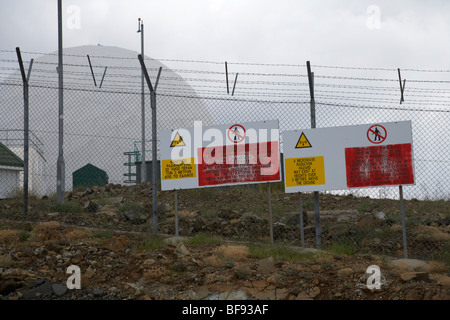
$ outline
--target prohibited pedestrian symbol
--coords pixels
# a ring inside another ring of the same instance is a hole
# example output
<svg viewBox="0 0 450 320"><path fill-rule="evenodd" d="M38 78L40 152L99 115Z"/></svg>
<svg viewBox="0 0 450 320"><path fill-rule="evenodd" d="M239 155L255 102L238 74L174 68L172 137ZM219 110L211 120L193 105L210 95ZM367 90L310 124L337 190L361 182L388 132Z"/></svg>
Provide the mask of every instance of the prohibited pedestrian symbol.
<svg viewBox="0 0 450 320"><path fill-rule="evenodd" d="M367 137L370 142L375 144L379 144L385 141L387 136L387 132L385 128L383 126L376 124L377 125L373 125L368 129L367 133Z"/></svg>
<svg viewBox="0 0 450 320"><path fill-rule="evenodd" d="M228 129L227 135L229 140L234 143L239 143L243 141L246 135L246 131L245 129L242 125L236 124L235 124Z"/></svg>

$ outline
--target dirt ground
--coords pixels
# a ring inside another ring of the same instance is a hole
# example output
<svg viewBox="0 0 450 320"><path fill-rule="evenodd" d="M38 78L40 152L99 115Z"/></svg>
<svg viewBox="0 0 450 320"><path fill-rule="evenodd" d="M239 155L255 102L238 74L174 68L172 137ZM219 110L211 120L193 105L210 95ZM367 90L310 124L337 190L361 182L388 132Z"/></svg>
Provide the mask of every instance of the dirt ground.
<svg viewBox="0 0 450 320"><path fill-rule="evenodd" d="M427 241L439 243L440 255L429 255L430 259L402 259L402 250L393 243L388 254L370 252L338 250L334 247L327 247L322 250L315 249L313 242L304 249L293 241L284 241L280 235L272 245L265 234L256 232L265 224L265 213L264 191L254 190L241 192L245 196L236 201L234 189L213 193L179 192L177 200L179 219L179 237L174 236L175 220L174 193L160 193L158 210L160 223L158 233L152 234L151 186L145 185L130 187L111 185L102 188L90 188L67 193L65 205L57 204L54 198L30 199L28 219L23 219L20 197L0 201L0 299L5 300L239 300L450 300L450 273L446 243L450 235L448 202L442 201L433 203L414 200L406 201L406 210L425 216L432 223L415 224L434 236ZM399 213L396 201L324 195L321 200L321 209L325 212L355 213L356 224L361 225L361 212L382 212L389 218ZM286 212L295 212L298 198L274 192L274 220L286 222ZM68 289L68 279L75 284L72 272L68 272L71 266L79 267L81 288ZM324 239L332 240L334 234L329 229L324 231ZM310 210L310 199L305 196L306 211ZM287 224L283 224L283 235L291 230ZM373 270L373 266L379 267L380 274ZM391 228L396 223L390 223L385 226ZM348 218L339 220L350 223Z"/></svg>

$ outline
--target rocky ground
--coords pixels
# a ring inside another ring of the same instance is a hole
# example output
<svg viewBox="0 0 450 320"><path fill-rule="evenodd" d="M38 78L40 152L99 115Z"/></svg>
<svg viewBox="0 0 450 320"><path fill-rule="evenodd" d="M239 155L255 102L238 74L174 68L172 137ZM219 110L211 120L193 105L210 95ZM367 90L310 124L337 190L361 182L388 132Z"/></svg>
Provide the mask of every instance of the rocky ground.
<svg viewBox="0 0 450 320"><path fill-rule="evenodd" d="M180 237L174 237L174 193L160 193L158 211L160 220L159 233L152 236L151 185L127 186L110 185L102 188L95 187L67 193L65 205L57 204L52 198L30 199L28 218L23 222L20 198L0 201L0 299L5 300L114 300L118 299L187 300L396 300L450 300L450 272L448 260L437 259L402 259L393 241L390 248L392 255L371 252L367 253L302 248L290 241L279 241L273 246L267 240L266 229L267 221L254 205L252 212L246 206L252 201L258 201L259 192L254 190L247 194L254 200L233 200L234 190L226 190L217 194L185 193L179 192L178 198ZM324 212L340 212L340 223L361 214L357 204L372 203L367 210L390 217L392 203L351 197L323 196ZM428 233L433 230L434 241L444 249L450 233L448 222L448 201L431 205L416 200L406 203L407 209L414 211L426 206L428 223L419 224ZM81 278L81 289L68 289L67 282L72 273L67 273L69 266L79 266ZM285 213L281 212L276 217L282 231L276 240L286 237L295 227L289 227ZM380 268L380 289L368 288L367 284L375 284L367 270L373 264ZM275 210L295 201L284 194L274 194ZM334 239L329 229L324 235L324 239ZM397 224L384 222L387 229ZM447 252L440 252L439 258L446 257ZM360 218L354 225L361 224Z"/></svg>

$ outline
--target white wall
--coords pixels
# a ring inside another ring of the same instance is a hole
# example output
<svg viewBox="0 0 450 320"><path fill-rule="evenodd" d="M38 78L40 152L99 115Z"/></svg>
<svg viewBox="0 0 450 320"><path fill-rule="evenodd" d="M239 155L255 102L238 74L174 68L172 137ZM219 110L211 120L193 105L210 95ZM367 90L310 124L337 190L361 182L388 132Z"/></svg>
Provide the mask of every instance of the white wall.
<svg viewBox="0 0 450 320"><path fill-rule="evenodd" d="M16 190L21 187L20 183L19 178L20 171L21 169L16 168L12 168L0 166L0 199L3 199L11 197Z"/></svg>

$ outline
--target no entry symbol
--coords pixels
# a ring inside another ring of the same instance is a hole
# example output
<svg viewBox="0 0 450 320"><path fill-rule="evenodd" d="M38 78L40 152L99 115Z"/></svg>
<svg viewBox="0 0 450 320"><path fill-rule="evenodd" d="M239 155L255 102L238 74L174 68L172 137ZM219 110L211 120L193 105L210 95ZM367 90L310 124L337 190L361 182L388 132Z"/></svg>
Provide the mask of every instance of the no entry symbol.
<svg viewBox="0 0 450 320"><path fill-rule="evenodd" d="M235 124L228 129L227 135L229 140L234 143L239 143L243 141L246 135L246 131L245 129L242 125L236 124Z"/></svg>
<svg viewBox="0 0 450 320"><path fill-rule="evenodd" d="M367 132L367 137L370 142L375 144L379 144L385 141L386 137L387 137L387 133L386 129L382 126L377 124L370 127Z"/></svg>

